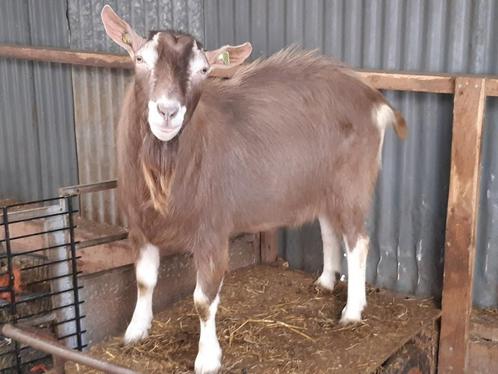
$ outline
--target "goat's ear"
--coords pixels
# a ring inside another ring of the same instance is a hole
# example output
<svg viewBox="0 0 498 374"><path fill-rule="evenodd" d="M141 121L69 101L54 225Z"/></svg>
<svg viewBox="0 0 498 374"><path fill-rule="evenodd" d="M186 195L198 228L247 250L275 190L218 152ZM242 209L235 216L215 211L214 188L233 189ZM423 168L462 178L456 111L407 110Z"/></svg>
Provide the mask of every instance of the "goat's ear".
<svg viewBox="0 0 498 374"><path fill-rule="evenodd" d="M218 49L211 51L206 51L205 54L210 66L209 76L214 77L223 77L227 78L231 77L238 68L250 55L252 51L252 47L251 43L247 42L236 46L226 45Z"/></svg>
<svg viewBox="0 0 498 374"><path fill-rule="evenodd" d="M124 20L119 17L109 5L105 5L102 10L101 15L102 21L107 35L116 43L128 51L128 52L133 59L134 53L145 43L145 39L139 36Z"/></svg>

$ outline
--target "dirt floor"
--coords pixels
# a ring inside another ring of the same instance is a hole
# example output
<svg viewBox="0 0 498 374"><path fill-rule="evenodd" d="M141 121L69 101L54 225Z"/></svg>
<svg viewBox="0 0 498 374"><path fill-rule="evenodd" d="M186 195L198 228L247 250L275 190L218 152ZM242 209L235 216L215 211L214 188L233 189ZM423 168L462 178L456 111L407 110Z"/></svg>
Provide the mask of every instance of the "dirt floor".
<svg viewBox="0 0 498 374"><path fill-rule="evenodd" d="M363 314L365 320L360 324L344 326L338 323L340 313L346 302L346 287L340 282L332 294L314 289L312 275L288 269L284 266L259 266L232 272L225 280L217 317L217 331L223 351L223 373L230 373L366 373L374 371L396 351L424 327L430 325L439 314L432 301L399 297L382 290L372 288L368 290L368 306ZM125 366L143 373L191 373L197 349L199 322L190 297L177 303L171 308L156 315L149 339L133 346L122 347L120 338L112 338L92 348L91 355ZM93 373L97 372L72 364L67 367L69 373Z"/></svg>

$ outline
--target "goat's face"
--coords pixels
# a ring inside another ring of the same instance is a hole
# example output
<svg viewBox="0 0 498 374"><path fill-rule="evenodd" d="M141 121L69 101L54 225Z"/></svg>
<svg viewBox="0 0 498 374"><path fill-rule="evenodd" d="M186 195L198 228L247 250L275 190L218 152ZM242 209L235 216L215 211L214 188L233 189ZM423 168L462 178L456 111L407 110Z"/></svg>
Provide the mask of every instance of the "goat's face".
<svg viewBox="0 0 498 374"><path fill-rule="evenodd" d="M198 86L207 76L209 65L199 43L190 36L185 34L169 32L156 32L135 52L135 58L136 84L141 85L141 91L145 94L148 105L148 121L151 131L159 140L168 141L175 137L182 127L188 107L193 102L192 98Z"/></svg>
<svg viewBox="0 0 498 374"><path fill-rule="evenodd" d="M216 50L204 52L201 44L188 34L177 32L152 32L147 40L138 35L131 27L114 12L110 6L105 5L101 15L106 32L111 39L126 50L134 61L136 77L135 84L140 86L140 91L145 97L148 113L148 122L152 133L162 141L170 141L181 131L186 113L193 110L199 96L196 92L202 81L210 74L217 77L230 77L234 69L248 58L252 50L252 46L248 42L238 46L225 46ZM225 54L231 56L225 60Z"/></svg>
<svg viewBox="0 0 498 374"><path fill-rule="evenodd" d="M135 82L139 87L147 104L148 113L147 117L151 132L161 141L168 141L174 138L181 130L190 102L195 102L192 98L197 87L207 76L210 66L200 43L188 34L173 32L151 32L148 40L141 37L107 5L102 9L102 20L107 33L116 43L127 50L134 62L136 75Z"/></svg>

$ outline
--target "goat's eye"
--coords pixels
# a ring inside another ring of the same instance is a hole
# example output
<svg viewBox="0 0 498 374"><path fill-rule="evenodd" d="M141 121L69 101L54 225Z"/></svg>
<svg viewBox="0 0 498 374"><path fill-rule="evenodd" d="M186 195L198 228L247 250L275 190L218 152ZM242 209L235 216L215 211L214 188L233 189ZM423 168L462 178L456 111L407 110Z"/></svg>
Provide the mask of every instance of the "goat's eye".
<svg viewBox="0 0 498 374"><path fill-rule="evenodd" d="M206 74L208 71L209 70L208 67L204 67L201 71L202 74Z"/></svg>
<svg viewBox="0 0 498 374"><path fill-rule="evenodd" d="M143 62L143 57L139 55L136 56L136 61L140 63Z"/></svg>

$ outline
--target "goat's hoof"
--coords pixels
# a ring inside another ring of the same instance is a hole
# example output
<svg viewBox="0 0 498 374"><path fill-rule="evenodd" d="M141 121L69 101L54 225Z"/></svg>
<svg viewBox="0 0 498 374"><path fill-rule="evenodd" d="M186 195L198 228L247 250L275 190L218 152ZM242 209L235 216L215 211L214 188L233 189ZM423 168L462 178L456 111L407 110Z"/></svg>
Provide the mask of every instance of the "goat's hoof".
<svg viewBox="0 0 498 374"><path fill-rule="evenodd" d="M335 277L331 277L323 274L314 282L314 286L320 289L332 292L334 290L336 279L335 281Z"/></svg>
<svg viewBox="0 0 498 374"><path fill-rule="evenodd" d="M148 337L148 331L150 327L150 326L143 324L134 323L130 323L126 331L123 341L125 345L133 344L142 340L143 340Z"/></svg>
<svg viewBox="0 0 498 374"><path fill-rule="evenodd" d="M362 318L361 319L362 309L364 308L354 308L350 307L349 309L347 305L346 305L342 311L341 319L340 320L340 324L344 325L352 323L356 323L361 322Z"/></svg>
<svg viewBox="0 0 498 374"><path fill-rule="evenodd" d="M222 354L220 346L212 346L208 348L210 349L205 349L199 352L196 358L195 363L195 374L218 374L221 370L221 356Z"/></svg>

